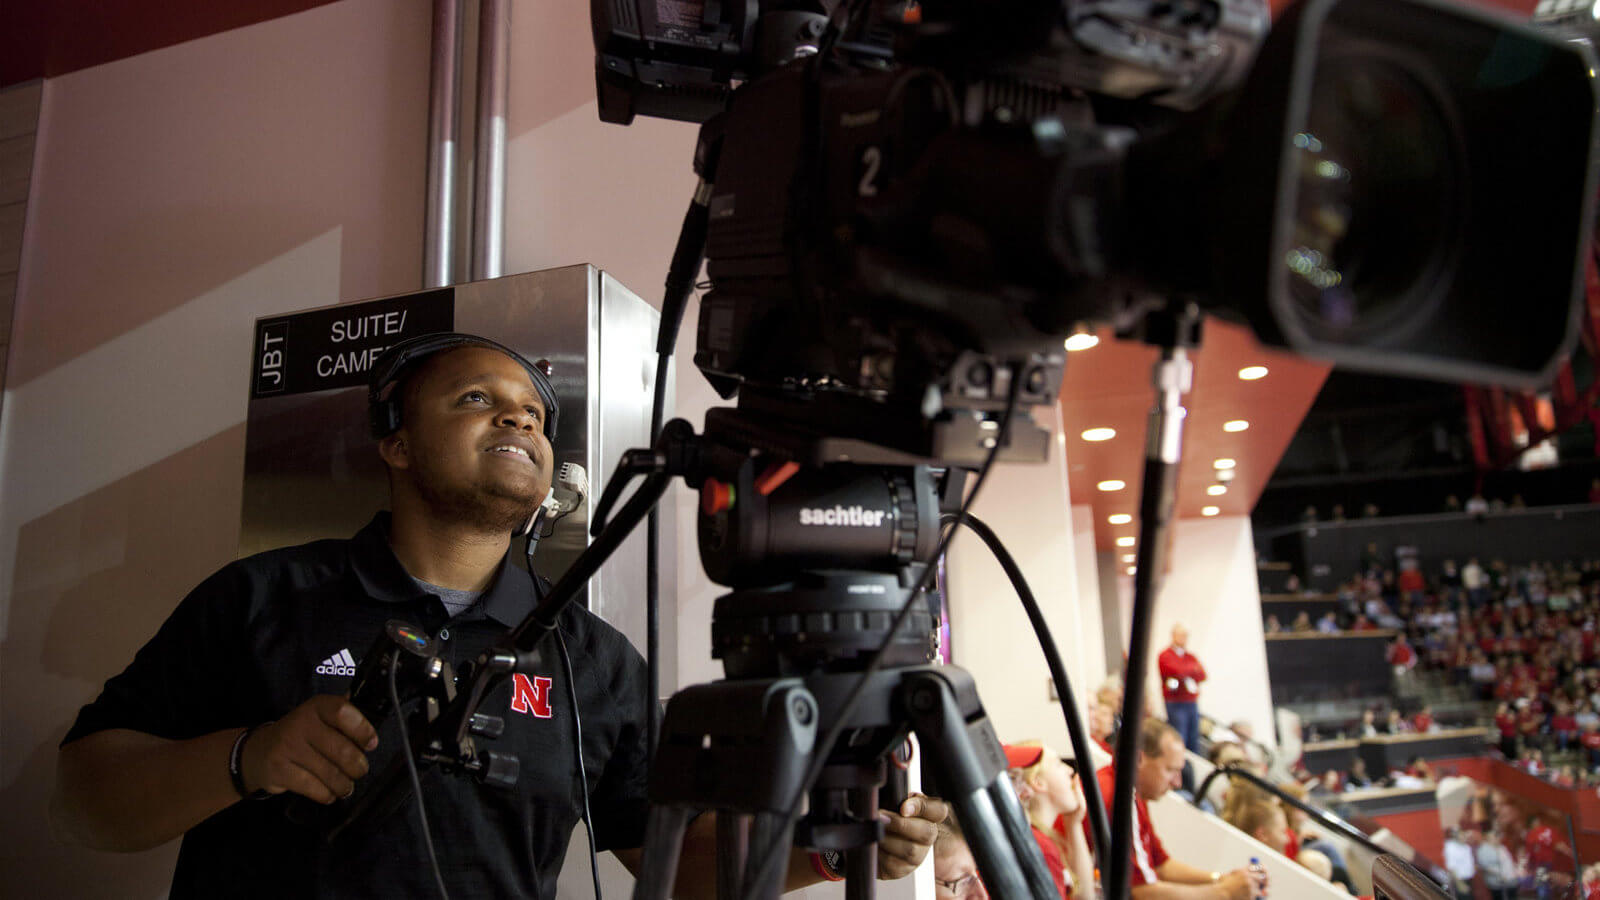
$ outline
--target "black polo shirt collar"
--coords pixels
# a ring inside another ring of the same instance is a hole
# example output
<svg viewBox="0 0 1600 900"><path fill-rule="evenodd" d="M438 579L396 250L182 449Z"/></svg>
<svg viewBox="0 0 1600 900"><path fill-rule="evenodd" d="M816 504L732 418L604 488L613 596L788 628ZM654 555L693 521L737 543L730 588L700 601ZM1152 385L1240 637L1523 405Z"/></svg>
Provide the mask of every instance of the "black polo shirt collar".
<svg viewBox="0 0 1600 900"><path fill-rule="evenodd" d="M355 575L367 596L379 601L398 604L414 602L426 594L395 556L389 541L391 514L381 511L353 537L350 548L350 558ZM512 553L508 550L493 581L481 600L462 615L470 618L480 613L507 627L518 625L534 608L534 589L530 574L515 564Z"/></svg>

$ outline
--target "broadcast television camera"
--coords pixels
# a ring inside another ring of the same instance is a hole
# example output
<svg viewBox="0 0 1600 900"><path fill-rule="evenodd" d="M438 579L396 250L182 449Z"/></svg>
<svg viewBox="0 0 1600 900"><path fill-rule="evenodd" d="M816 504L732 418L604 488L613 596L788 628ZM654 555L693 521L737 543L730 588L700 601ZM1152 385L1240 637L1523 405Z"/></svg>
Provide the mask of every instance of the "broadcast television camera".
<svg viewBox="0 0 1600 900"><path fill-rule="evenodd" d="M1587 48L1479 9L1431 0L1303 0L1270 26L1266 0L1045 0L834 3L592 0L601 119L626 124L637 114L703 122L699 158L715 164L706 252L711 289L701 302L697 364L723 395L821 386L864 402L837 399L822 417L920 456L943 450L925 423L998 406L1012 365L1025 380L1024 406L1050 402L1060 379L1060 339L1078 322L1129 324L1153 296L1192 295L1210 312L1245 318L1264 341L1347 367L1442 380L1533 386L1546 379L1574 339L1593 204L1596 92Z"/></svg>

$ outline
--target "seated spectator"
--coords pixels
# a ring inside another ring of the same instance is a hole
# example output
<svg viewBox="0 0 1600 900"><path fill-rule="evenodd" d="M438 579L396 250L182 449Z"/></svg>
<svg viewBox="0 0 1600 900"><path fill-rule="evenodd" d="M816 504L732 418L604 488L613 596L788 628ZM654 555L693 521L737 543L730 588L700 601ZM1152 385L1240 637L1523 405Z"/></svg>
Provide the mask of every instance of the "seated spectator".
<svg viewBox="0 0 1600 900"><path fill-rule="evenodd" d="M1298 613L1292 623L1291 628L1292 632L1297 633L1308 633L1314 631L1308 612L1303 611Z"/></svg>
<svg viewBox="0 0 1600 900"><path fill-rule="evenodd" d="M1319 826L1302 810L1286 801L1283 805L1289 828L1291 850L1298 847L1298 853L1285 854L1305 867L1312 868L1306 858L1307 854L1315 853L1330 863L1330 873L1321 877L1349 886L1350 879L1341 851L1320 830ZM1280 790L1297 800L1304 802L1307 798L1307 792L1303 786L1296 784L1280 785Z"/></svg>
<svg viewBox="0 0 1600 900"><path fill-rule="evenodd" d="M1355 788L1371 787L1373 782L1367 771L1365 762L1362 758L1358 757L1352 761L1348 775L1344 777L1343 782L1346 787Z"/></svg>
<svg viewBox="0 0 1600 900"><path fill-rule="evenodd" d="M1439 730L1432 714L1431 706L1424 704L1411 721L1411 730L1418 734L1434 732Z"/></svg>
<svg viewBox="0 0 1600 900"><path fill-rule="evenodd" d="M1392 735L1398 735L1411 733L1411 725L1401 714L1398 709L1390 709L1380 731L1385 734Z"/></svg>
<svg viewBox="0 0 1600 900"><path fill-rule="evenodd" d="M1376 722L1376 713L1373 709L1368 709L1363 711L1358 731L1359 737L1375 737L1380 733Z"/></svg>
<svg viewBox="0 0 1600 900"><path fill-rule="evenodd" d="M1283 628L1275 614L1269 614L1266 619L1263 628L1264 634L1278 634L1283 632Z"/></svg>
<svg viewBox="0 0 1600 900"><path fill-rule="evenodd" d="M1474 492L1466 502L1463 508L1467 514L1483 517L1489 510L1489 505L1487 500L1478 492Z"/></svg>
<svg viewBox="0 0 1600 900"><path fill-rule="evenodd" d="M1404 772L1424 783L1424 785L1430 786L1436 782L1436 773L1428 762L1419 755L1413 755L1407 762Z"/></svg>
<svg viewBox="0 0 1600 900"><path fill-rule="evenodd" d="M1115 712L1096 696L1090 699L1088 706L1087 726L1092 740L1103 750L1108 753L1113 752L1108 740L1113 732Z"/></svg>
<svg viewBox="0 0 1600 900"><path fill-rule="evenodd" d="M1208 753L1208 760L1215 768L1220 769L1230 765L1245 764L1249 761L1242 746L1237 741L1222 741L1213 744ZM1224 807L1232 779L1225 777L1219 777L1213 780L1205 795L1197 799L1197 805L1206 812L1217 813Z"/></svg>
<svg viewBox="0 0 1600 900"><path fill-rule="evenodd" d="M1225 874L1201 869L1169 857L1151 823L1146 801L1158 799L1179 783L1184 765L1184 747L1178 733L1163 721L1146 719L1140 729L1138 754L1135 761L1135 827L1130 870L1131 897L1135 900L1147 900L1172 894L1164 888L1180 885L1191 886L1182 893L1197 900L1247 900L1264 894L1266 883L1264 874L1239 868ZM1115 773L1111 765L1096 773L1109 811L1112 802Z"/></svg>
<svg viewBox="0 0 1600 900"><path fill-rule="evenodd" d="M1335 881L1333 864L1326 855L1316 850L1307 848L1302 850L1296 859L1297 863L1322 880L1331 882Z"/></svg>
<svg viewBox="0 0 1600 900"><path fill-rule="evenodd" d="M1340 630L1336 613L1332 611L1327 611L1316 623L1316 632L1327 634L1338 634Z"/></svg>
<svg viewBox="0 0 1600 900"><path fill-rule="evenodd" d="M988 900L989 896L978 874L976 862L956 819L953 815L938 826L938 832L932 853L937 900Z"/></svg>
<svg viewBox="0 0 1600 900"><path fill-rule="evenodd" d="M1282 806L1257 789L1245 791L1241 785L1232 792L1231 797L1248 797L1244 802L1230 802L1224 812L1223 818L1236 828L1266 845L1279 854L1284 854L1288 848L1289 836L1287 821Z"/></svg>
<svg viewBox="0 0 1600 900"><path fill-rule="evenodd" d="M1082 823L1086 816L1086 807L1074 772L1052 751L1035 740L1005 747L1011 778L1030 821L1034 838L1041 849L1061 897L1066 898L1077 896L1093 898L1093 861Z"/></svg>
<svg viewBox="0 0 1600 900"><path fill-rule="evenodd" d="M1588 865L1583 869L1578 900L1600 900L1600 863ZM1590 499L1594 503L1600 503L1600 499ZM1600 478L1595 482L1600 485Z"/></svg>

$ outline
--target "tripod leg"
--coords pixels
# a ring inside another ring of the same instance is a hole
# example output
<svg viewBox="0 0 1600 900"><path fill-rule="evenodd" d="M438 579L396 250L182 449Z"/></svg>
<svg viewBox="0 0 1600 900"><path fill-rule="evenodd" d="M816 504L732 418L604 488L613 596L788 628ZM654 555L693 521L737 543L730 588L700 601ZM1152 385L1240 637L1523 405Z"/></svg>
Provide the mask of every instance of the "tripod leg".
<svg viewBox="0 0 1600 900"><path fill-rule="evenodd" d="M782 812L760 812L755 814L750 836L751 846L760 847L777 846L784 859L788 858L788 849L793 843L793 824ZM770 873L764 882L752 884L758 873L752 870L763 861L753 855L747 862L745 884L751 888L745 895L753 897L776 899L782 894L788 866L781 863L770 867Z"/></svg>
<svg viewBox="0 0 1600 900"><path fill-rule="evenodd" d="M877 843L869 843L863 846L847 851L845 855L846 900L873 900L877 870ZM851 811L859 821L870 822L876 818L878 809L878 792L876 788L859 788L850 793Z"/></svg>
<svg viewBox="0 0 1600 900"><path fill-rule="evenodd" d="M652 806L649 813L642 856L633 894L633 900L668 900L675 881L681 846L692 816L690 808L678 806Z"/></svg>
<svg viewBox="0 0 1600 900"><path fill-rule="evenodd" d="M717 896L725 900L741 896L746 862L749 852L750 815L728 811L718 812L717 829Z"/></svg>
<svg viewBox="0 0 1600 900"><path fill-rule="evenodd" d="M1007 774L1003 750L977 698L970 674L949 666L937 671L922 669L906 673L902 688L905 708L937 778L952 803L989 892L999 897L1056 897L1055 887Z"/></svg>

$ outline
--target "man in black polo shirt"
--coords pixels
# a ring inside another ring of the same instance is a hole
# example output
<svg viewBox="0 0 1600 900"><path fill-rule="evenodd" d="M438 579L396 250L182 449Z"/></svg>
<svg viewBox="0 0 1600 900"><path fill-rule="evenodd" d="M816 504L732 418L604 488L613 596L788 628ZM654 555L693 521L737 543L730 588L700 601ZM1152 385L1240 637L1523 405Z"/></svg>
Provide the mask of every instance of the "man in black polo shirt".
<svg viewBox="0 0 1600 900"><path fill-rule="evenodd" d="M499 345L466 336L394 371L389 390L399 392L395 421L377 447L389 470L392 513L381 513L352 539L323 541L257 555L228 565L193 590L130 665L80 715L63 742L51 817L60 831L85 846L113 850L144 850L183 836L171 897L434 896L417 815L412 805L324 848L316 830L290 823L280 800L250 799L295 793L325 804L350 795L369 769L383 770L401 744L392 716L380 734L345 698L357 660L390 618L425 627L452 665L474 658L533 608L533 580L510 559L510 538L550 490L554 395L529 363ZM573 713L561 661L546 640L543 665L504 684L481 707L506 719L496 750L517 754L523 768L514 789L502 789L424 769L421 782L433 841L445 883L456 897L550 897L582 803L573 751ZM574 605L562 614L558 629L571 657L595 843L635 868L645 823L648 764L643 660L618 631ZM889 836L880 846L880 876L900 877L922 861L948 808L937 800L915 797L889 819ZM714 823L708 815L692 826L678 885L680 895L714 891ZM822 878L799 854L791 858L790 888Z"/></svg>

